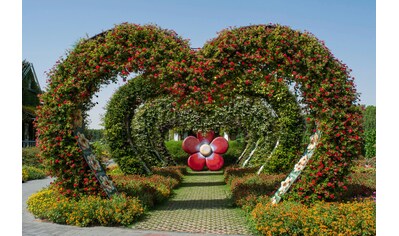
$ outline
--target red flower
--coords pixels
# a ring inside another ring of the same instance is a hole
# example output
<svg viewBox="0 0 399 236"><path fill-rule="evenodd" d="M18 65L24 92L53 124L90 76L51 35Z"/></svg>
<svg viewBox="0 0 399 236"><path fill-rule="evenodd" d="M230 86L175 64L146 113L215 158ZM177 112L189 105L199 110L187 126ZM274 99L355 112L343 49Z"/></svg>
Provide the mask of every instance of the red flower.
<svg viewBox="0 0 399 236"><path fill-rule="evenodd" d="M228 144L227 140L222 137L218 137L214 139L214 131L209 131L204 138L200 132L197 134L197 138L189 136L183 140L182 146L183 150L189 154L188 165L191 169L198 171L202 170L206 164L209 170L215 171L221 169L224 163L224 158L220 155L223 154L228 150Z"/></svg>

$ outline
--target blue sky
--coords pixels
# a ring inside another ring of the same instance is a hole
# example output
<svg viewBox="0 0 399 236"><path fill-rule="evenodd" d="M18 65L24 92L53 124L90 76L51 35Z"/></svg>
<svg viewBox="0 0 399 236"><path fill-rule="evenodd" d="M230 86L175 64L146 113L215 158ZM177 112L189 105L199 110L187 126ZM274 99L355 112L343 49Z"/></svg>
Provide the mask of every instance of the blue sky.
<svg viewBox="0 0 399 236"><path fill-rule="evenodd" d="M365 0L354 0L318 1L314 0L294 1L264 1L249 0L245 1L186 1L180 0L159 1L153 0L139 1L117 0L110 1L98 0L87 0L81 1L73 0L63 1L41 0L22 0L22 57L33 63L42 89L46 86L46 77L43 71L48 71L55 63L78 39L94 35L115 25L124 22L143 24L154 23L163 28L173 29L184 38L190 39L192 47L200 47L208 40L215 37L220 30L232 26L244 26L254 24L278 23L289 26L294 29L313 33L318 38L324 41L333 54L351 68L362 103L368 105L376 105L376 8L375 1ZM114 91L122 82L103 89L99 94L98 105L90 111L91 128L99 128L101 114L104 114L103 108Z"/></svg>

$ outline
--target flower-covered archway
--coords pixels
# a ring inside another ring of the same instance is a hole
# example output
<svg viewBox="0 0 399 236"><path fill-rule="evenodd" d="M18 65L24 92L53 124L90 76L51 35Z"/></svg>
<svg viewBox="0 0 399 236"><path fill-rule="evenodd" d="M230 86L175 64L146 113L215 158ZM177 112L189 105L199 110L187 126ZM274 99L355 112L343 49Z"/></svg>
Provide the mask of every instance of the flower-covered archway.
<svg viewBox="0 0 399 236"><path fill-rule="evenodd" d="M206 112L194 109L177 109L172 105L174 98L167 96L152 98L145 101L138 99L137 93L142 77L138 76L133 79L116 91L108 103L104 121L107 140L111 148L113 158L119 165L124 172L129 174L145 172L149 170L146 165L169 165L174 163L165 146L164 139L170 129L177 128L195 132L211 130L228 130L232 128L239 128L247 134L244 143L254 143L261 137L265 137L262 142L265 152L269 153L277 138L275 134L279 131L275 124L277 119L273 116L272 111L262 99L256 98L237 97L221 107L216 107ZM285 171L293 165L296 160L292 159L285 162L280 160L277 164L270 161L267 170ZM287 130L301 135L304 127L298 126L296 130ZM137 161L142 162L143 168L137 167ZM299 143L291 143L290 145L299 148ZM280 156L274 156L276 160ZM138 106L140 100L142 104Z"/></svg>
<svg viewBox="0 0 399 236"><path fill-rule="evenodd" d="M37 125L39 138L38 143L43 158L52 168L52 174L57 177L56 183L62 193L78 195L84 193L95 194L101 191L97 182L83 158L74 133L74 115L78 109L87 110L91 105L91 97L104 85L116 80L117 75L127 78L130 73L141 73L145 78L142 95L144 98L158 96L166 93L174 97L176 109L186 107L199 107L206 110L223 104L228 100L238 95L265 98L279 117L277 122L281 130L295 126L300 118L297 106L287 102L288 96L284 91L292 86L297 93L298 103L303 107L302 111L307 117L308 124L323 133L313 156L290 192L291 197L305 199L332 199L345 188L345 178L349 171L350 161L360 151L360 110L357 105L358 97L353 80L347 67L335 58L322 42L309 33L304 33L279 25L258 25L223 30L215 39L207 42L201 50L195 52L189 48L188 42L177 36L175 32L150 25L143 26L131 24L123 24L89 39L80 41L49 73L50 78L47 92L41 96L42 105L38 109ZM284 132L282 142L289 142L298 138L294 135ZM285 156L297 155L297 151L283 145Z"/></svg>

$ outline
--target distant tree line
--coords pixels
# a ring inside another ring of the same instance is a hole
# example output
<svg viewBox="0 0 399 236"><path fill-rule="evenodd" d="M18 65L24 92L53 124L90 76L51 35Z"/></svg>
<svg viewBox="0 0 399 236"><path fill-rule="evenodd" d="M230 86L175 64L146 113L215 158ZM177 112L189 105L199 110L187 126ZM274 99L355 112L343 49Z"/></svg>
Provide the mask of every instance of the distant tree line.
<svg viewBox="0 0 399 236"><path fill-rule="evenodd" d="M85 136L92 142L99 141L103 139L104 137L104 129L86 129L85 132Z"/></svg>

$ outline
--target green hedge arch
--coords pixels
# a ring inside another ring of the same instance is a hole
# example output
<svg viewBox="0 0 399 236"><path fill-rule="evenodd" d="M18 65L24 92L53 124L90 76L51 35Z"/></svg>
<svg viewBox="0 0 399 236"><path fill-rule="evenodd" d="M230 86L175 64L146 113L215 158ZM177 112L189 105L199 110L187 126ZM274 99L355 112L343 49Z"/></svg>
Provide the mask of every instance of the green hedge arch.
<svg viewBox="0 0 399 236"><path fill-rule="evenodd" d="M92 95L100 89L101 85L115 81L118 74L125 78L131 73L140 73L146 77L145 85L159 88L150 92L155 96L167 92L176 98L176 107L201 107L209 110L238 95L265 98L278 115L280 125L292 126L296 121L288 121L289 113L298 114L295 108L285 103L285 98L278 95L280 90L291 85L298 91L301 104L311 126L317 127L323 134L313 158L289 193L291 197L302 200L323 199L332 199L345 188L345 179L348 173L351 159L360 152L361 117L355 85L347 67L335 58L322 42L308 32L302 33L281 25L258 25L224 30L214 39L210 41L198 52L192 51L187 43L173 32L151 25L122 24L93 38L81 41L49 73L50 80L47 92L40 97L42 104L38 110L37 126L39 139L38 144L43 158L52 168L53 175L58 177L56 182L61 192L70 195L78 195L83 193L94 194L101 192L99 186L83 160L73 133L73 115L76 110L89 107Z"/></svg>
<svg viewBox="0 0 399 236"><path fill-rule="evenodd" d="M161 159L162 164L174 164L164 144L164 139L167 133L170 129L177 128L188 130L195 132L199 130L227 130L232 127L240 127L248 132L245 142L252 142L257 140L261 137L267 137L264 141L265 150L263 156L269 153L272 145L277 140L274 134L278 129L274 125L276 119L270 110L261 99L237 98L226 106L220 107L204 113L192 109L178 110L175 111L172 105L173 99L161 97L149 100L137 109L134 118L132 118L132 126L130 130L125 132L131 132L131 139L139 151L139 156L144 157L148 160L153 160ZM118 114L126 114L125 109L126 105L120 102L121 100L129 104L133 103L126 100L120 99L120 92L129 90L125 87L131 87L130 90L134 90L134 83L128 83L112 97L108 105L108 110L105 116L105 121L106 133L111 135L107 142L126 143L126 136L116 133L109 132L108 130L123 130L123 125L115 121L120 120L125 120L125 118L119 117L114 117ZM276 171L285 171L292 166L295 159L292 159L289 165L281 166L282 160L278 161L275 165L269 165L267 170ZM121 163L120 166L127 173L133 173L135 169L129 167L129 163ZM115 160L119 160L118 153L123 153L123 151L113 150ZM126 149L126 145L118 146L111 144L112 147ZM297 129L298 134L303 133L303 129ZM300 146L291 142L291 146ZM131 100L136 97L130 96ZM141 79L136 77L134 80Z"/></svg>
<svg viewBox="0 0 399 236"><path fill-rule="evenodd" d="M282 143L268 160L263 170L268 173L273 172L285 173L295 164L297 158L303 150L300 145L304 131L303 119L298 119L298 113L293 117L284 118L290 121L294 119L301 122L291 126L287 126L282 130L276 122L277 118L273 116L274 112L263 99L253 98L237 97L224 106L203 112L192 109L184 109L176 110L172 105L174 99L164 97L148 100L135 110L134 119L131 112L126 112L129 107L133 111L135 106L131 106L137 101L129 101L129 99L135 100L138 96L131 96L132 91L137 91L136 84L141 84L130 82L120 88L110 100L105 118L105 128L114 158L120 165L124 172L131 174L137 172L136 161L128 162L120 159L130 158L126 153L131 151L128 139L137 150L135 154L129 153L132 159L139 157L143 158L148 166L174 164L164 144L166 133L173 128L179 128L196 132L200 130L228 130L232 127L241 127L246 130L248 134L245 141L249 146L261 140L259 147L253 156L248 166L262 166L274 147L278 138ZM285 102L292 105L297 105L294 97L286 90L282 90L292 99ZM117 121L132 119L132 127L128 128L125 123ZM139 76L132 81L144 79ZM129 132L132 137L126 137Z"/></svg>

